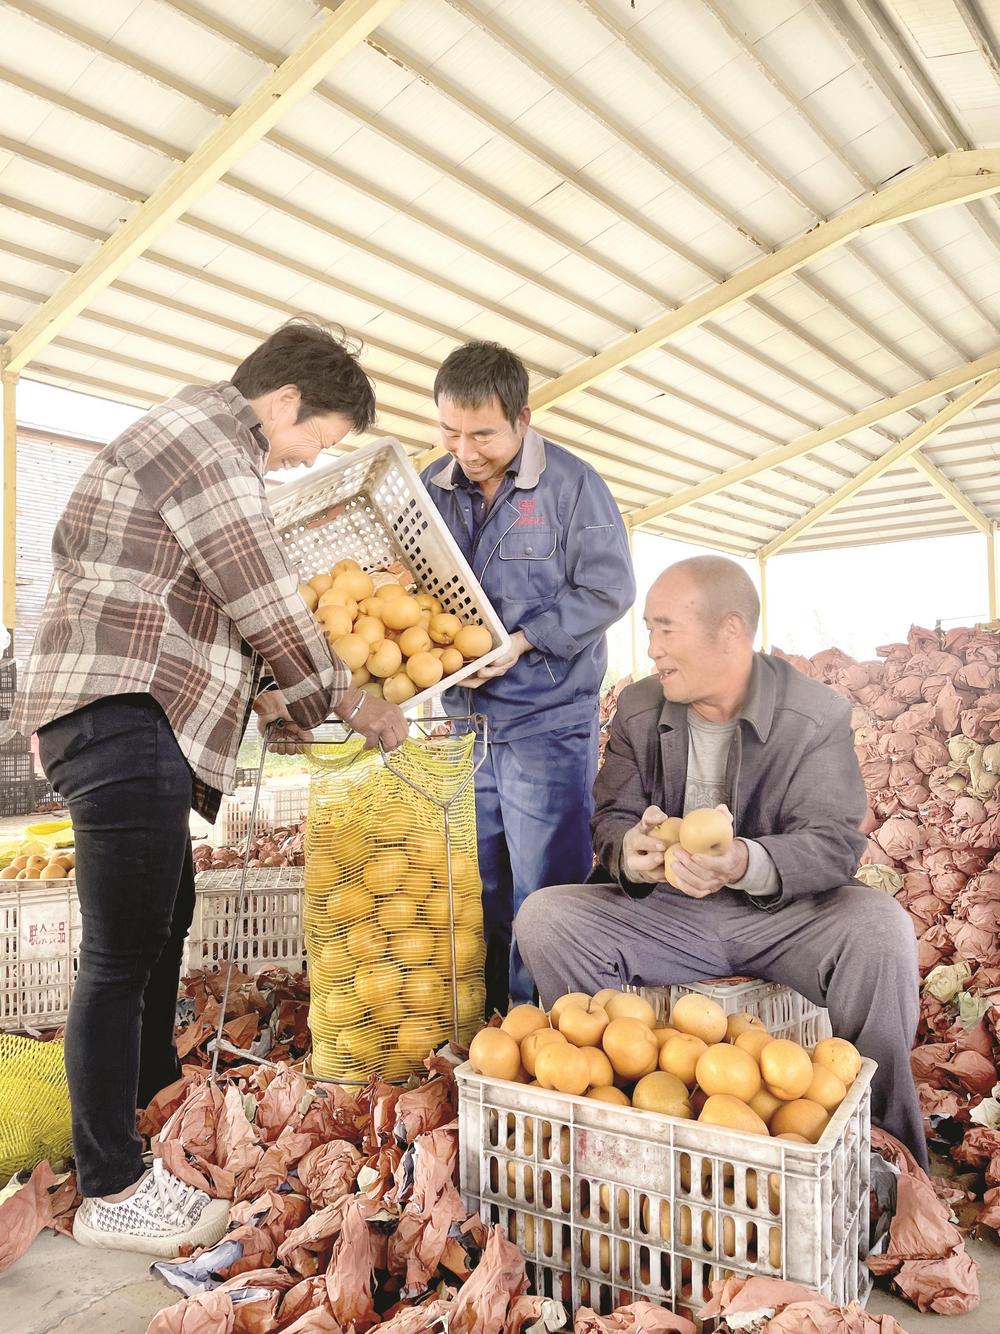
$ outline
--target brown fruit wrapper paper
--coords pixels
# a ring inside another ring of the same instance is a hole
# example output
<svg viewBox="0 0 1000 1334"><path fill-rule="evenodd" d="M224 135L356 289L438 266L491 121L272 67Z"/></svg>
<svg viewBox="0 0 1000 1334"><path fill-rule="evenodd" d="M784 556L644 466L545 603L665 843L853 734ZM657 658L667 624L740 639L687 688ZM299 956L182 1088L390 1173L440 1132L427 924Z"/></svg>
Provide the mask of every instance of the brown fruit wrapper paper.
<svg viewBox="0 0 1000 1334"><path fill-rule="evenodd" d="M449 1328L448 1323L453 1306L451 1299L435 1298L424 1304L399 1307L379 1328L379 1334L441 1334Z"/></svg>
<svg viewBox="0 0 1000 1334"><path fill-rule="evenodd" d="M341 1233L346 1215L351 1203L350 1197L345 1196L313 1213L303 1220L301 1225L287 1232L278 1247L277 1254L279 1261L297 1273L307 1277L313 1277L325 1272L329 1264L335 1242Z"/></svg>
<svg viewBox="0 0 1000 1334"><path fill-rule="evenodd" d="M405 1291L416 1293L425 1287L440 1265L451 1226L465 1219L468 1212L454 1184L458 1152L458 1122L421 1135L416 1142L412 1193L388 1242L388 1268L390 1272L405 1273Z"/></svg>
<svg viewBox="0 0 1000 1334"><path fill-rule="evenodd" d="M949 1219L947 1209L937 1196L929 1179L902 1144L878 1128L872 1127L872 1146L900 1172L896 1188L896 1211L889 1228L889 1242L885 1253L868 1257L867 1264L873 1273L890 1277L894 1288L921 1310L953 1315L977 1309L980 1298L977 1268L967 1253L960 1231Z"/></svg>
<svg viewBox="0 0 1000 1334"><path fill-rule="evenodd" d="M301 1185L314 1209L321 1209L352 1193L364 1159L359 1150L346 1141L333 1139L320 1144L306 1153L299 1162L297 1172Z"/></svg>
<svg viewBox="0 0 1000 1334"><path fill-rule="evenodd" d="M411 1145L418 1136L452 1122L457 1114L457 1096L454 1079L439 1077L430 1080L414 1089L401 1093L396 1103L396 1137Z"/></svg>
<svg viewBox="0 0 1000 1334"><path fill-rule="evenodd" d="M27 1251L37 1235L53 1222L52 1193L58 1182L48 1162L44 1160L34 1168L28 1181L0 1205L0 1272L11 1266Z"/></svg>
<svg viewBox="0 0 1000 1334"><path fill-rule="evenodd" d="M588 1307L581 1307L576 1312L573 1328L574 1334L696 1334L696 1325L687 1318L647 1301L638 1301L618 1308L609 1315L601 1316Z"/></svg>
<svg viewBox="0 0 1000 1334"><path fill-rule="evenodd" d="M340 1234L336 1242L326 1274L327 1300L333 1315L343 1326L352 1325L358 1334L378 1323L379 1319L373 1301L374 1275L374 1249L367 1219L361 1204L351 1203L347 1208Z"/></svg>
<svg viewBox="0 0 1000 1334"><path fill-rule="evenodd" d="M235 1319L233 1304L228 1294L219 1289L188 1298L162 1310L154 1316L147 1329L147 1334L232 1334Z"/></svg>
<svg viewBox="0 0 1000 1334"><path fill-rule="evenodd" d="M906 1334L905 1330L893 1316L886 1314L876 1316L868 1313L855 1302L846 1308L834 1307L823 1298L807 1302L794 1303L786 1307L766 1324L763 1334Z"/></svg>
<svg viewBox="0 0 1000 1334"><path fill-rule="evenodd" d="M492 1227L478 1266L461 1288L452 1308L448 1334L499 1334L504 1328L510 1307L515 1300L526 1293L528 1286L524 1258L520 1250L505 1238L496 1227Z"/></svg>

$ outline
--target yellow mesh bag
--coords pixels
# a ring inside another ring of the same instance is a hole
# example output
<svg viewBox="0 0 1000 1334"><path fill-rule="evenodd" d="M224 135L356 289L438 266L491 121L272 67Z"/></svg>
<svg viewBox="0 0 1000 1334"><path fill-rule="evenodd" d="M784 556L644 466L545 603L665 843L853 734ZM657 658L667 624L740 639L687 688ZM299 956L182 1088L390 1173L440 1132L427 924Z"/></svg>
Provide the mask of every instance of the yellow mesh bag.
<svg viewBox="0 0 1000 1334"><path fill-rule="evenodd" d="M67 1157L71 1152L70 1104L64 1064L63 1043L55 1041L49 1042L0 1033L0 1185L16 1172L34 1166L45 1157L52 1160Z"/></svg>
<svg viewBox="0 0 1000 1334"><path fill-rule="evenodd" d="M388 1079L403 1079L418 1068L430 1049L452 1037L468 1043L482 1021L484 1002L481 884L477 862L474 789L472 781L474 735L409 740L387 758L363 748L359 739L310 747L311 782L305 858L305 935L310 977L310 1024L314 1073L344 1082L364 1081L372 1071Z"/></svg>

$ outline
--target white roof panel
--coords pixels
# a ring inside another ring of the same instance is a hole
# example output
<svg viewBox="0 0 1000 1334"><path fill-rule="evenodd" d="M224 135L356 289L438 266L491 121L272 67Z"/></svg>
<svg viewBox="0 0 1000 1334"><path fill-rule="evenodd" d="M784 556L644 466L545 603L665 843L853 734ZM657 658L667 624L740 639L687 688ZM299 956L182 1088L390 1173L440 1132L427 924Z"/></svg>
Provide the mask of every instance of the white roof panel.
<svg viewBox="0 0 1000 1334"><path fill-rule="evenodd" d="M876 43L849 46L820 7L792 0L651 0L635 10L611 0L405 0L385 21L173 224L30 363L32 375L145 402L189 379L221 377L283 318L306 312L371 340L365 362L377 385L381 419L418 449L436 438L430 387L436 362L466 337L505 341L527 360L535 389L854 203L937 152L1000 143L1000 84L955 7L936 0L896 0L891 18L908 58L885 62ZM925 213L910 222L869 231L639 356L537 417L538 425L600 468L626 512L651 506L909 387L995 350L1000 303L1000 210L993 200ZM308 0L28 0L6 6L0 89L0 337L12 334L124 220L330 12ZM885 420L653 516L652 530L747 555L769 543L948 401L940 395ZM967 530L968 522L909 463L889 470L803 532L795 549ZM1000 439L1000 394L928 442L926 454L992 517L1000 517L1000 486L990 476ZM934 116L913 91L920 71L939 102Z"/></svg>

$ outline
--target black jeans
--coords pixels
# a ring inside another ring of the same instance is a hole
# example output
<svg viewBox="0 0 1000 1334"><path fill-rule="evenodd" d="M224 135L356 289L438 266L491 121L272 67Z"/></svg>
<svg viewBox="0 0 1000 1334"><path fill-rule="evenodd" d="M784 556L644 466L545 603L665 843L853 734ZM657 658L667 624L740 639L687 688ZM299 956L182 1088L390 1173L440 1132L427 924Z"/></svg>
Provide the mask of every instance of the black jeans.
<svg viewBox="0 0 1000 1334"><path fill-rule="evenodd" d="M149 694L110 696L45 726L39 733L41 761L47 778L67 802L75 830L76 882L83 921L79 969L66 1027L65 1056L71 1098L73 1141L81 1194L87 1197L117 1193L143 1175L142 1142L136 1130L136 1109L181 1074L174 1041L174 1020L183 947L194 909L194 879L189 827L193 777L162 710Z"/></svg>

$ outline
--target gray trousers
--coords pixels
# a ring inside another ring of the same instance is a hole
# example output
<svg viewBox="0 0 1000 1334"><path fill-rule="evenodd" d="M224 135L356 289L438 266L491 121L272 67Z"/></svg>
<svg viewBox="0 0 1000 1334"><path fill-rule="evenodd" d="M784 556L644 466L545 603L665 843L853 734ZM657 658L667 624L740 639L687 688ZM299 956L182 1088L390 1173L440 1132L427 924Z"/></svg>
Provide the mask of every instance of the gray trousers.
<svg viewBox="0 0 1000 1334"><path fill-rule="evenodd" d="M625 985L662 986L741 974L785 984L829 1011L834 1033L853 1042L863 1055L879 1063L872 1087L872 1120L902 1141L926 1168L928 1151L909 1058L919 1015L919 981L915 936L909 916L889 895L866 886L851 885L788 901L772 912L762 911L737 892L725 889L701 901L660 885L645 899L632 900L616 885L559 885L537 891L524 902L515 921L516 941L546 1010L566 990L589 992Z"/></svg>

